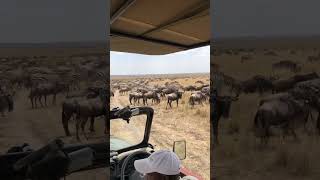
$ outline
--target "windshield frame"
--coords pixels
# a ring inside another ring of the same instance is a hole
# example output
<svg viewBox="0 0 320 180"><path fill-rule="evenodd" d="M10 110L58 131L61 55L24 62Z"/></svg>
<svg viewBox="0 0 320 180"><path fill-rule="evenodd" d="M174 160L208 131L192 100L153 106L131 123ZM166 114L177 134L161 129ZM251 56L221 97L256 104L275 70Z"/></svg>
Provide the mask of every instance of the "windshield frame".
<svg viewBox="0 0 320 180"><path fill-rule="evenodd" d="M131 146L121 149L112 151L112 152L116 152L119 154L129 151L142 148L145 148L149 146L149 140L152 124L152 123L154 112L153 108L144 106L146 107L136 107L130 108L131 110L138 109L139 111L139 113L134 115L135 116L137 116L145 114L147 117L145 127L144 135L143 140L139 144ZM118 116L117 118L114 117L109 120L119 120ZM130 124L130 119L129 122ZM110 152L111 154L111 151Z"/></svg>

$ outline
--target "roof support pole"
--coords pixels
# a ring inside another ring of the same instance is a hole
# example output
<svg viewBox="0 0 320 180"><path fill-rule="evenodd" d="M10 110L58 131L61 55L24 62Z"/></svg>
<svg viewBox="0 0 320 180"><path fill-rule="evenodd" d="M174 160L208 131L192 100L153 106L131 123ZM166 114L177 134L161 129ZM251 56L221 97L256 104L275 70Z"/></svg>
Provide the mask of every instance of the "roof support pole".
<svg viewBox="0 0 320 180"><path fill-rule="evenodd" d="M110 25L114 23L125 11L126 13L126 11L130 6L136 2L136 0L127 0L112 16L110 20Z"/></svg>

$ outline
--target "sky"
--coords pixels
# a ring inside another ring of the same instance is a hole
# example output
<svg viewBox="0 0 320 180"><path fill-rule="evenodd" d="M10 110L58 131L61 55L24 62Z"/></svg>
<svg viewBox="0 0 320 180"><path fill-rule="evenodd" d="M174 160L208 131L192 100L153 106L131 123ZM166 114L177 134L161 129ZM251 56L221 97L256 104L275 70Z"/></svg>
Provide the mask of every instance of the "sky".
<svg viewBox="0 0 320 180"><path fill-rule="evenodd" d="M107 14L107 7L108 1L104 0L0 0L0 43L31 43L66 42L99 41L105 41L107 38Z"/></svg>
<svg viewBox="0 0 320 180"><path fill-rule="evenodd" d="M166 74L189 73L210 73L210 46L206 46L200 48L163 55L145 55L129 53L115 52L111 51L110 56L110 71L111 75L127 75L150 74Z"/></svg>
<svg viewBox="0 0 320 180"><path fill-rule="evenodd" d="M258 37L267 36L301 36L320 35L320 21L318 21L318 17L320 17L320 13L319 9L320 5L320 0L305 0L307 1L299 0L211 0L212 5L211 8L212 21L211 25L212 33L215 38L254 36Z"/></svg>

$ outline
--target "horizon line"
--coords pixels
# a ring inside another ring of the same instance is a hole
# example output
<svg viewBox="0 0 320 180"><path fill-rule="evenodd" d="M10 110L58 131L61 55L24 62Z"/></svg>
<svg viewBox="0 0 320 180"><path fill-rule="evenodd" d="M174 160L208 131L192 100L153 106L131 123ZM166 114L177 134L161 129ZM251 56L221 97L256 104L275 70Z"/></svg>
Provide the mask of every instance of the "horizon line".
<svg viewBox="0 0 320 180"><path fill-rule="evenodd" d="M191 73L186 72L184 73L166 73L168 74L162 73L158 73L150 74L152 73L140 74L110 74L110 76L126 76L131 75L135 76L144 75L169 75L184 74L202 74L211 73L209 72L189 72Z"/></svg>

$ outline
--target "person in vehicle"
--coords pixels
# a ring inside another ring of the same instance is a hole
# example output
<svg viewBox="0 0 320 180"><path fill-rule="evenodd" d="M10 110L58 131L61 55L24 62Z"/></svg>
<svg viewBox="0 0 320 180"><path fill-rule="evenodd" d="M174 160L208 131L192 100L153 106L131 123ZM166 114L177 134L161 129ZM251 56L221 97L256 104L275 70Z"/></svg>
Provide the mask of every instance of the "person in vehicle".
<svg viewBox="0 0 320 180"><path fill-rule="evenodd" d="M137 171L142 174L144 174L144 179L147 180L172 180L187 179L185 178L180 178L180 170L181 164L180 160L177 155L173 152L168 150L159 150L159 151L152 153L148 158L137 160L134 162L134 166ZM194 180L198 180L195 177Z"/></svg>

